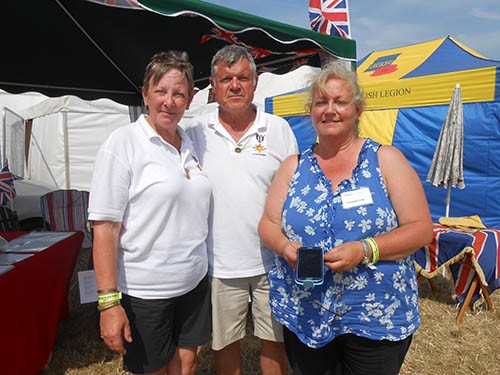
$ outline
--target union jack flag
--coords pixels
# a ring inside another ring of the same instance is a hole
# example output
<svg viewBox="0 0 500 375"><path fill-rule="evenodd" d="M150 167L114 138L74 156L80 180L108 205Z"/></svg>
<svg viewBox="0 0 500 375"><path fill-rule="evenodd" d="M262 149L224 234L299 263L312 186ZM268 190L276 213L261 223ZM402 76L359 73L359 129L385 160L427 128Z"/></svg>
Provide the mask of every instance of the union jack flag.
<svg viewBox="0 0 500 375"><path fill-rule="evenodd" d="M348 0L310 0L309 9L309 15L311 28L315 31L332 36L339 36L345 38L350 38L350 30L349 17Z"/></svg>
<svg viewBox="0 0 500 375"><path fill-rule="evenodd" d="M9 161L5 160L2 170L0 172L0 206L15 198L16 197L16 193L13 179L12 174L9 170L8 166L8 162Z"/></svg>
<svg viewBox="0 0 500 375"><path fill-rule="evenodd" d="M200 44L202 44L206 42L211 39L219 39L224 41L230 44L235 44L240 45L242 44L235 35L234 33L225 30L219 27L213 27L207 34L203 35L199 43Z"/></svg>
<svg viewBox="0 0 500 375"><path fill-rule="evenodd" d="M500 230L489 228L479 230L473 233L468 233L450 230L450 228L439 224L434 224L434 238L430 245L418 250L415 254L415 260L430 277L438 273L442 266L448 264L454 281L455 293L458 302L462 303L471 285L473 279L477 272L481 272L491 294L496 289L500 288ZM473 302L479 298L479 293L473 297Z"/></svg>
<svg viewBox="0 0 500 375"><path fill-rule="evenodd" d="M249 52L255 60L269 56L273 54L273 52L269 50L266 49L253 46L247 46L248 49L249 47Z"/></svg>

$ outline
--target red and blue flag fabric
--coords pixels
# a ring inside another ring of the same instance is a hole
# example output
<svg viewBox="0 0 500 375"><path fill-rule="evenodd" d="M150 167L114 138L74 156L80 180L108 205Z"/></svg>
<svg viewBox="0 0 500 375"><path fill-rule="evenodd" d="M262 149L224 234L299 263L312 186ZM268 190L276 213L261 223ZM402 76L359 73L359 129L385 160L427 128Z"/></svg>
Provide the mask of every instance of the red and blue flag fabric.
<svg viewBox="0 0 500 375"><path fill-rule="evenodd" d="M72 189L61 189L49 192L40 197L40 208L42 216L51 231L74 231L79 230L83 232L85 236L82 247L92 247L92 235L90 227L88 225L88 212L89 193L88 191Z"/></svg>
<svg viewBox="0 0 500 375"><path fill-rule="evenodd" d="M344 38L350 38L350 26L349 17L348 0L310 0L309 9L310 26L315 31L332 36L336 36Z"/></svg>
<svg viewBox="0 0 500 375"><path fill-rule="evenodd" d="M199 42L200 45L208 42L212 39L217 39L229 44L239 45L245 47L255 60L258 61L269 57L276 53L276 52L266 48L260 47L246 43L237 37L236 33L234 33L217 26L215 26L210 29L208 33L202 36ZM302 65L308 64L310 57L318 53L319 49L309 49L305 50L298 50L285 53L285 54L289 55L292 62L292 70ZM265 71L270 72L276 71L276 68L268 67L264 66L257 69L259 74Z"/></svg>
<svg viewBox="0 0 500 375"><path fill-rule="evenodd" d="M15 198L16 194L15 187L12 174L9 169L7 160L6 159L0 172L0 206Z"/></svg>
<svg viewBox="0 0 500 375"><path fill-rule="evenodd" d="M240 45L242 44L238 39L234 33L227 31L222 28L218 27L213 27L207 34L203 35L199 43L202 44L210 40L211 39L217 39L222 40L230 44L235 44Z"/></svg>
<svg viewBox="0 0 500 375"><path fill-rule="evenodd" d="M104 5L123 8L129 8L141 10L143 9L138 3L137 1L133 0L87 0L89 1L102 4Z"/></svg>
<svg viewBox="0 0 500 375"><path fill-rule="evenodd" d="M433 277L445 266L449 267L454 283L456 299L462 304L476 274L479 276L481 283L487 287L490 293L500 287L500 230L489 228L478 230L472 233L456 231L447 226L434 224L434 237L430 245L418 250L415 254L415 261L422 269L421 273L427 277ZM477 300L480 296L476 294L472 300Z"/></svg>

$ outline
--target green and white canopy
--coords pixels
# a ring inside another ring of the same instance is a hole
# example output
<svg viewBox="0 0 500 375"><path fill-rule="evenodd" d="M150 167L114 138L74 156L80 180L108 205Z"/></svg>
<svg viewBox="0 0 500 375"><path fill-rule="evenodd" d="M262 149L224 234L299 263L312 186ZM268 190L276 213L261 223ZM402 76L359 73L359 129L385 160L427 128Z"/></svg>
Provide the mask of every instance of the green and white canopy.
<svg viewBox="0 0 500 375"><path fill-rule="evenodd" d="M220 48L230 42L247 46L254 55L260 71L287 72L303 64L319 67L322 56L331 56L352 61L356 60L356 45L354 40L333 37L200 1L186 0L8 0L2 6L2 20L0 27L2 34L2 68L0 72L0 88L12 93L36 91L49 96L76 95L83 99L90 100L108 98L124 104L137 105L141 103L140 90L144 69L151 56L158 51L172 49L187 51L195 68L195 79L199 88L205 87L208 83L211 56Z"/></svg>

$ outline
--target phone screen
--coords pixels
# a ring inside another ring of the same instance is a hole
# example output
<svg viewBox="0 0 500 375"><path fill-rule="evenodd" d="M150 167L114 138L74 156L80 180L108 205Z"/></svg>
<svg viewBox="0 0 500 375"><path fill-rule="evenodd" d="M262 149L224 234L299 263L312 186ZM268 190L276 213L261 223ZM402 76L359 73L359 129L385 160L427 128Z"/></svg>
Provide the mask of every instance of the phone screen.
<svg viewBox="0 0 500 375"><path fill-rule="evenodd" d="M302 247L298 249L297 268L297 280L301 281L310 280L315 282L319 282L323 280L324 265L323 256L323 252L321 248L317 247Z"/></svg>

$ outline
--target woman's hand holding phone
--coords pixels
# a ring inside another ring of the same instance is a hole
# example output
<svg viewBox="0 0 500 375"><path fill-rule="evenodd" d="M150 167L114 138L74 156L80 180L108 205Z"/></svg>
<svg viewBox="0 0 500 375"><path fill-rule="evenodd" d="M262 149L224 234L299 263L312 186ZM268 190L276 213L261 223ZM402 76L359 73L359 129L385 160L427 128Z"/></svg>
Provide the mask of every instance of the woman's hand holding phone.
<svg viewBox="0 0 500 375"><path fill-rule="evenodd" d="M322 248L318 247L310 247L304 246L297 249L297 257L295 278L295 282L300 285L303 285L307 288L322 284L324 279L324 254Z"/></svg>

